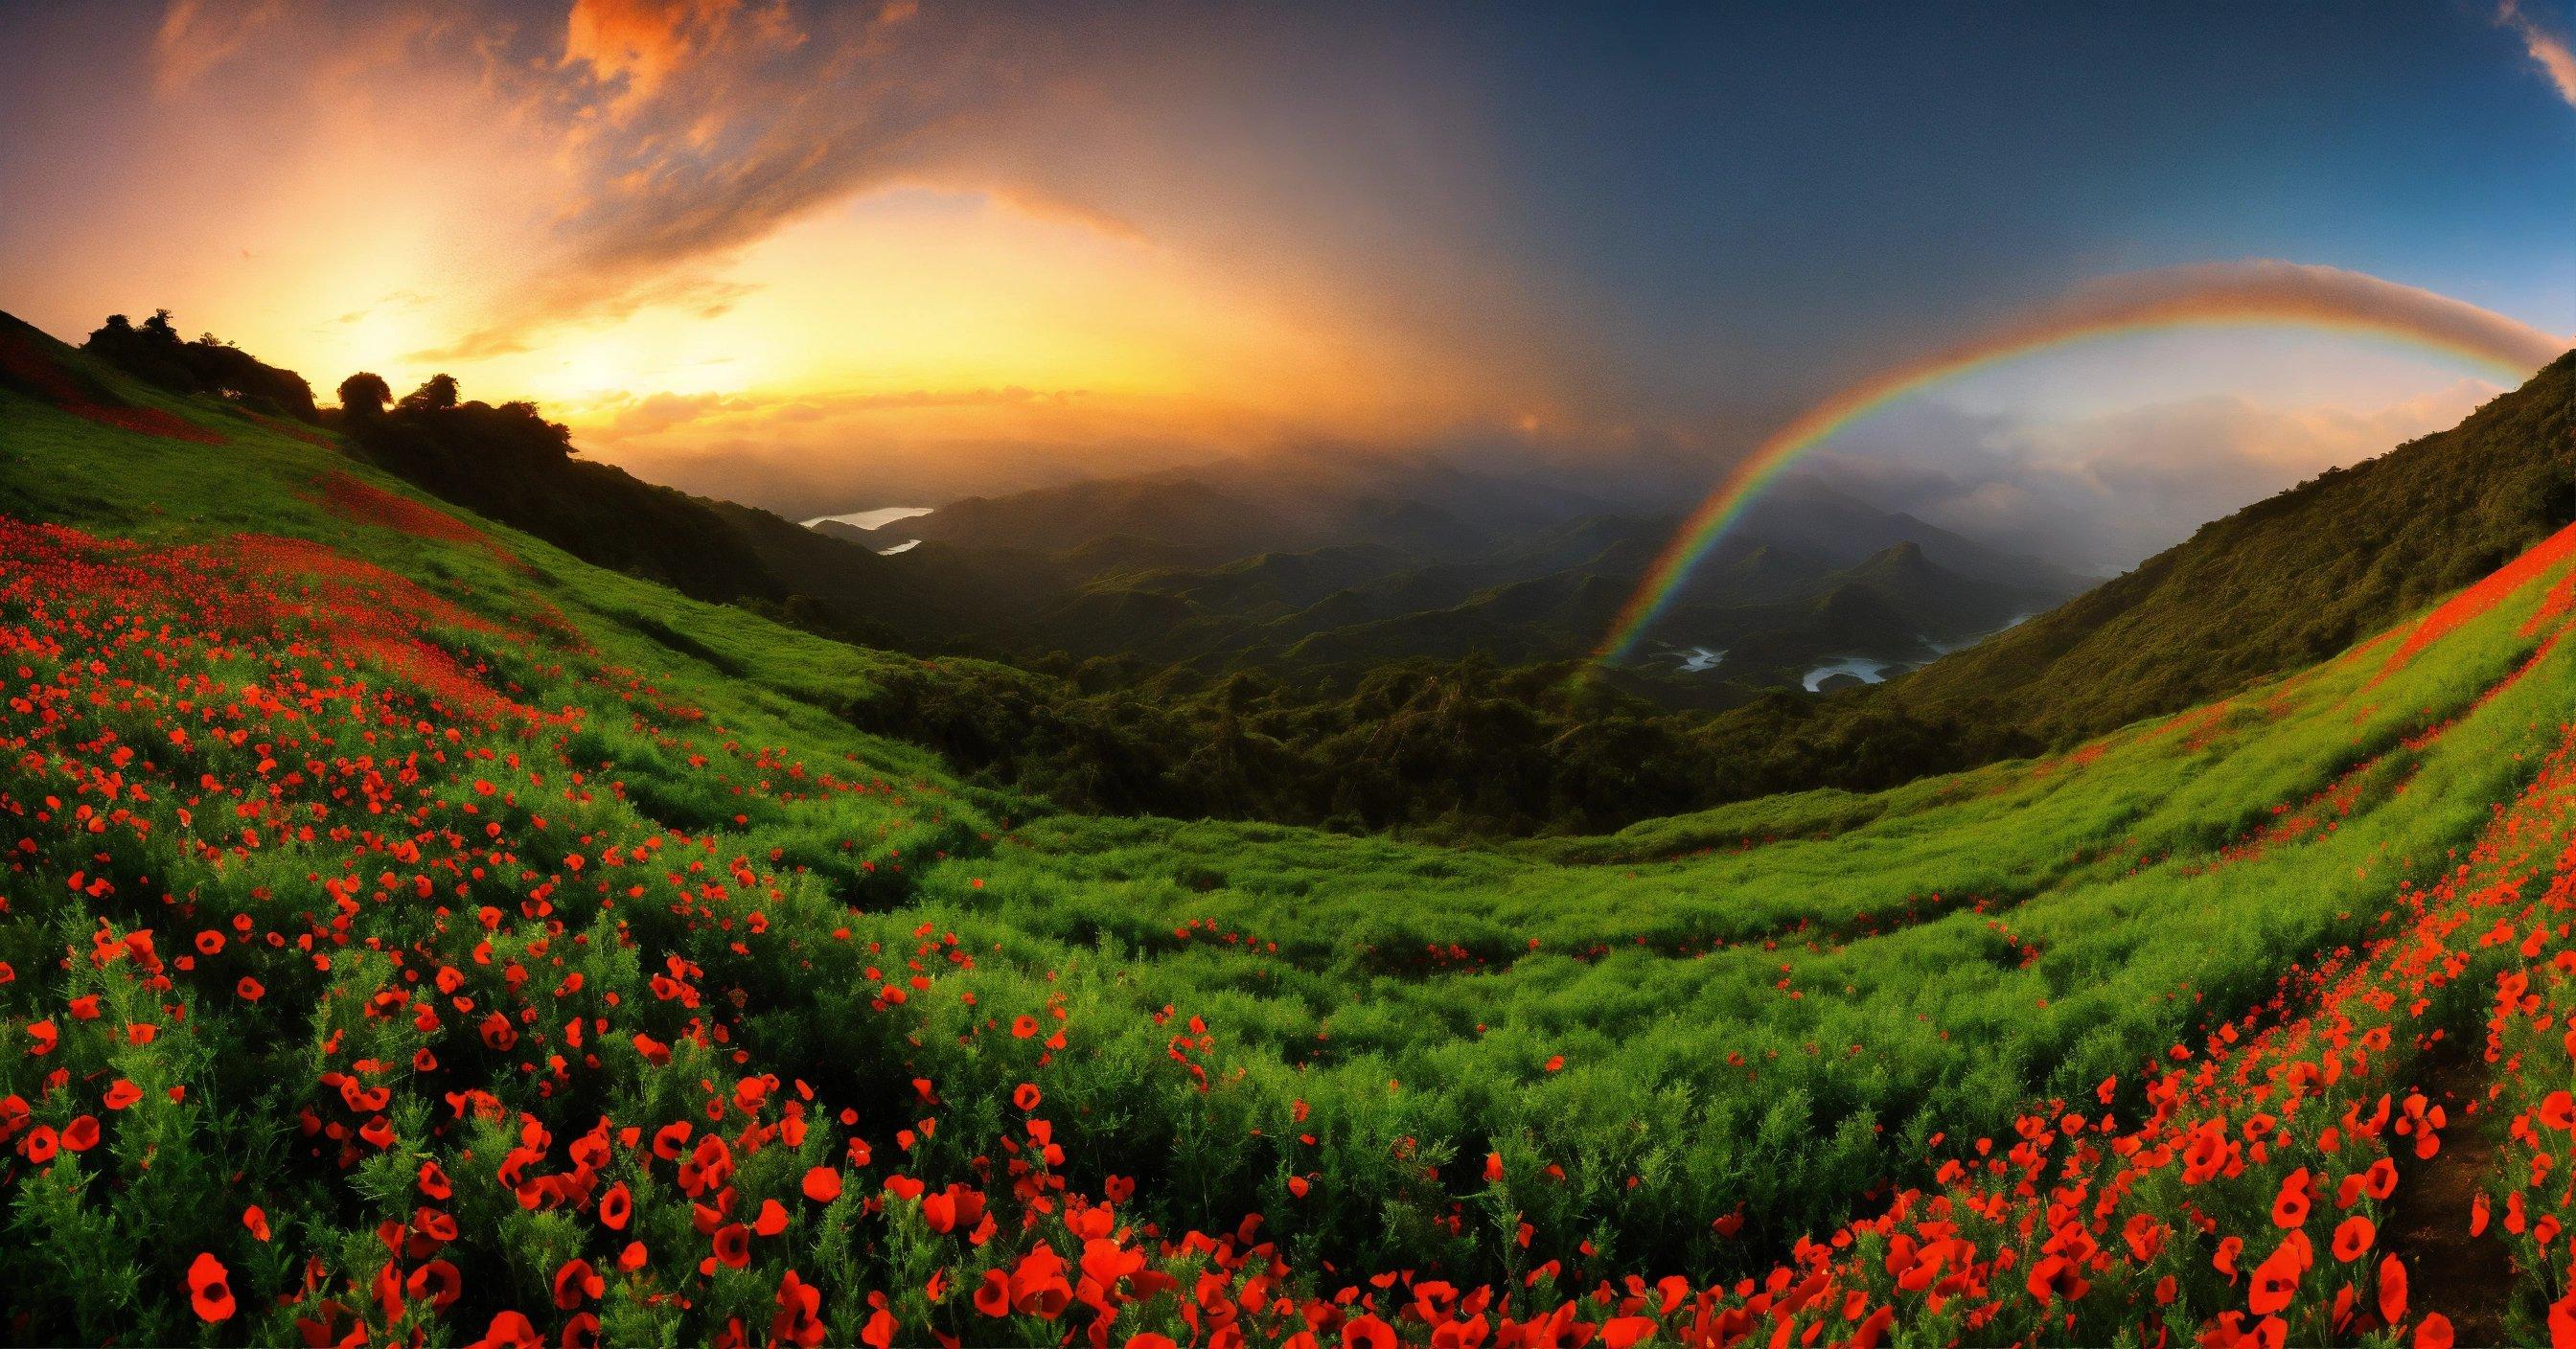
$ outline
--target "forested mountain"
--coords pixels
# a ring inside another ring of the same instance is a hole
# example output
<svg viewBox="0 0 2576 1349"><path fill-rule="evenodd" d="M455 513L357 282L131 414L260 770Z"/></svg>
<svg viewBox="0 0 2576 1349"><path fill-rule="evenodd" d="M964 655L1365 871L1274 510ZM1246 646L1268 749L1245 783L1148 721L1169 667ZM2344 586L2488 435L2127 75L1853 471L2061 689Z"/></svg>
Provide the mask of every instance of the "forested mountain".
<svg viewBox="0 0 2576 1349"><path fill-rule="evenodd" d="M2231 692L2248 682L2320 660L2448 591L2467 585L2576 519L2576 354L2569 354L2479 409L2459 425L2310 481L2216 521L2129 573L1988 643L1952 656L1903 681L1894 694L1907 706L1931 711L1988 702L2009 707L2018 722L2045 738L2062 742Z"/></svg>

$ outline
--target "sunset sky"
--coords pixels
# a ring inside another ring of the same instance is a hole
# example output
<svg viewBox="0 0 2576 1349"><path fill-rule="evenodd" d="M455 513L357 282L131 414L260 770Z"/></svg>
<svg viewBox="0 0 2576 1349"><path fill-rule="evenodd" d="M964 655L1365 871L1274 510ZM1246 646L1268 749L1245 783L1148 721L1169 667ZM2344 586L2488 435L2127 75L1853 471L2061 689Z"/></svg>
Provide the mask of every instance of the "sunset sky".
<svg viewBox="0 0 2576 1349"><path fill-rule="evenodd" d="M2347 270L2460 300L2555 335L2576 329L2576 68L2566 4L2447 0L2377 6L1728 6L1615 15L1593 7L823 4L812 0L601 0L461 3L179 0L0 7L0 306L75 341L108 312L167 308L329 388L362 367L404 388L445 369L474 397L532 397L575 426L586 452L681 485L814 513L1248 452L1309 453L1334 444L1592 465L1639 497L1687 496L1784 419L1839 388L2112 273L2268 258ZM2167 525L2453 420L2505 379L2474 363L2350 337L2265 331L2142 336L2009 364L1890 406L1815 457L1891 502L2029 541L2133 492Z"/></svg>

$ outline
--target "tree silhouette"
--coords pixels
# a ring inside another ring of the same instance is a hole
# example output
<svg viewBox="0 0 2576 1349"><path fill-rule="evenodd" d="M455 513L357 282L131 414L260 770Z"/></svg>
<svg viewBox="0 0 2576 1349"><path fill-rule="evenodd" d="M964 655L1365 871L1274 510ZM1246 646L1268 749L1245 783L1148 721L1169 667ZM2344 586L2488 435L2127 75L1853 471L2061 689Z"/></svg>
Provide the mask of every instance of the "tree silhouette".
<svg viewBox="0 0 2576 1349"><path fill-rule="evenodd" d="M398 405L400 410L408 412L449 410L455 408L459 401L457 381L451 376L442 373L433 376L416 390L402 398Z"/></svg>
<svg viewBox="0 0 2576 1349"><path fill-rule="evenodd" d="M154 385L183 394L214 394L259 411L314 421L317 415L310 387L296 372L265 364L209 333L192 342L181 340L166 308L136 326L123 314L110 315L105 324L90 335L83 349Z"/></svg>
<svg viewBox="0 0 2576 1349"><path fill-rule="evenodd" d="M342 409L348 414L365 417L380 416L393 396L389 386L383 378L371 372L358 372L340 382L337 392Z"/></svg>

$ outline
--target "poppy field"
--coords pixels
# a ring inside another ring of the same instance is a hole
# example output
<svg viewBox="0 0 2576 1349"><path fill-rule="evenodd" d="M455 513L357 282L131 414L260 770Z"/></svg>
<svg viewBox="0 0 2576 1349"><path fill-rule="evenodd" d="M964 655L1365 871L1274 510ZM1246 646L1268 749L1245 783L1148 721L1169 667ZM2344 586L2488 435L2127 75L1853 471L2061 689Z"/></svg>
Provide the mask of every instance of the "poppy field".
<svg viewBox="0 0 2576 1349"><path fill-rule="evenodd" d="M1740 1345L2576 1342L2568 1228L2576 1211L2576 733L2563 692L2576 680L2576 532L2558 535L2432 611L2312 669L2069 751L1864 796L1829 791L1751 802L1598 837L1464 848L1247 823L1080 816L967 783L918 745L856 729L874 688L918 659L830 642L586 565L220 404L160 397L62 351L33 347L0 411L0 1190L9 1256L0 1338L19 1343Z"/></svg>

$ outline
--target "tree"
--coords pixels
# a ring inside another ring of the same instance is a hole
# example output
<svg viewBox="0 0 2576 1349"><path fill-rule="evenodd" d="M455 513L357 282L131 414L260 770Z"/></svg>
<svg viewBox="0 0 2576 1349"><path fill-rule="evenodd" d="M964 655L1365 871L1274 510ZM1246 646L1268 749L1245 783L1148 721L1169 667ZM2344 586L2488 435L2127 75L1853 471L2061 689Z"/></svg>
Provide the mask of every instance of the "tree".
<svg viewBox="0 0 2576 1349"><path fill-rule="evenodd" d="M459 401L457 381L451 376L443 373L433 376L420 387L400 400L398 407L406 412L449 410L455 408Z"/></svg>
<svg viewBox="0 0 2576 1349"><path fill-rule="evenodd" d="M371 372L357 372L341 382L337 391L341 407L347 414L364 417L380 416L393 397L389 386L383 378Z"/></svg>

